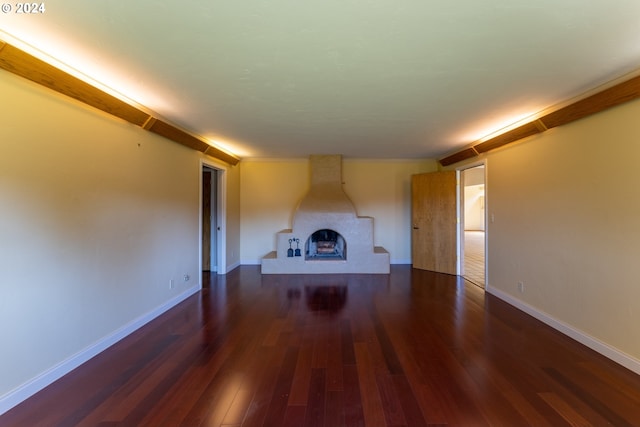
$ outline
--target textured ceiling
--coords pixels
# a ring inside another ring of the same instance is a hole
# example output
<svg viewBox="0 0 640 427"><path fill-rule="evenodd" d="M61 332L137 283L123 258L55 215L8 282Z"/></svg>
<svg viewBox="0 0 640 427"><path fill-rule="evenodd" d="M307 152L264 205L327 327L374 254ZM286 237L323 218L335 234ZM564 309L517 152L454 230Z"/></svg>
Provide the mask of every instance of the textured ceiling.
<svg viewBox="0 0 640 427"><path fill-rule="evenodd" d="M636 0L462 0L458 1L392 0L271 0L215 1L211 0L169 1L147 0L48 0L44 14L0 13L0 38L22 41L125 95L179 126L223 144L241 157L306 157L310 154L340 153L347 157L372 158L438 158L458 150L500 128L640 68L640 1Z"/></svg>

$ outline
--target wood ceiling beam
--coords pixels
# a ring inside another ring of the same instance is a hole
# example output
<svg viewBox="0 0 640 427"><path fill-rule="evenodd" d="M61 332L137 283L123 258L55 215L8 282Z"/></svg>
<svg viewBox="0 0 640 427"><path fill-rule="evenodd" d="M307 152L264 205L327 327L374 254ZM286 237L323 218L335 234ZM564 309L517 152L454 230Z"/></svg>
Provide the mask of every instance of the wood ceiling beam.
<svg viewBox="0 0 640 427"><path fill-rule="evenodd" d="M149 115L113 96L39 59L34 57L11 45L5 44L0 52L0 68L4 69L41 85L134 124L140 126L148 119Z"/></svg>
<svg viewBox="0 0 640 427"><path fill-rule="evenodd" d="M640 75L583 99L545 115L536 120L530 122L492 138L475 144L471 147L462 150L444 158L439 161L442 166L447 166L476 156L512 143L533 135L544 132L549 129L570 123L583 118L640 97Z"/></svg>
<svg viewBox="0 0 640 427"><path fill-rule="evenodd" d="M0 68L15 74L67 96L161 136L180 144L201 152L235 166L239 162L239 158L211 146L204 140L176 127L169 123L156 119L149 114L79 79L7 43L0 41Z"/></svg>
<svg viewBox="0 0 640 427"><path fill-rule="evenodd" d="M484 153L506 145L516 141L541 132L534 122L530 122L485 141L474 146L474 147L478 153Z"/></svg>
<svg viewBox="0 0 640 427"><path fill-rule="evenodd" d="M640 76L638 76L607 89L546 115L540 119L548 129L555 127L560 126L604 110L640 97Z"/></svg>
<svg viewBox="0 0 640 427"><path fill-rule="evenodd" d="M475 157L479 154L473 147L471 147L460 151L452 155L440 160L440 163L444 166L446 166L457 163L461 161Z"/></svg>

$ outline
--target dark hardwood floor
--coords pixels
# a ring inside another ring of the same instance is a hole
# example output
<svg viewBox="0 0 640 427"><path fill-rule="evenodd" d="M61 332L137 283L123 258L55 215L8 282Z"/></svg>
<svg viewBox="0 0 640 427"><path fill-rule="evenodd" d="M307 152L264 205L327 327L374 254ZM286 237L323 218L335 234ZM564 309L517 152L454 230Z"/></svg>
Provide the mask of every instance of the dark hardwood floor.
<svg viewBox="0 0 640 427"><path fill-rule="evenodd" d="M331 426L416 426L439 425L482 426L612 426L640 425L640 377L621 367L457 277L393 266L391 275L260 275L258 266L243 266L224 276L212 276L210 286L1 417L0 426Z"/></svg>

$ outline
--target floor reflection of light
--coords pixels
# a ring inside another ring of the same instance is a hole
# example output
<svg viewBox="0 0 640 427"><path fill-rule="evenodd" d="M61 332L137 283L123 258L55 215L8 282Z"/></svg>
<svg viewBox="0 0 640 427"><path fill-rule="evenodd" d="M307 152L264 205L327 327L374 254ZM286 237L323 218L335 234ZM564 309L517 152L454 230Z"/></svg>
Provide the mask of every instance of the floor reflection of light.
<svg viewBox="0 0 640 427"><path fill-rule="evenodd" d="M462 277L458 276L456 283L456 296L454 302L455 308L454 313L454 321L456 333L456 342L461 345L465 344L464 343L464 334L466 326L466 319L464 315L465 311L464 305L465 303L465 283Z"/></svg>
<svg viewBox="0 0 640 427"><path fill-rule="evenodd" d="M227 425L240 425L242 422L251 397L250 391L245 382L249 379L247 375L236 373L229 378L222 387L220 391L212 400L216 406L211 410L210 415L206 421L202 425L216 427L222 424Z"/></svg>

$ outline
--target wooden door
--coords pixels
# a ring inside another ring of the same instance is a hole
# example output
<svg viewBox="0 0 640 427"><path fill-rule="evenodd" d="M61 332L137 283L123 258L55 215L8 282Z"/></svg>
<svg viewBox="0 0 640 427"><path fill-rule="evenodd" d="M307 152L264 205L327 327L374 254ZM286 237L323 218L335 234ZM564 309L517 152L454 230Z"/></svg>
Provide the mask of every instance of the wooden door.
<svg viewBox="0 0 640 427"><path fill-rule="evenodd" d="M412 263L415 268L450 274L457 274L456 262L457 256L456 171L451 171L420 174L412 176Z"/></svg>

